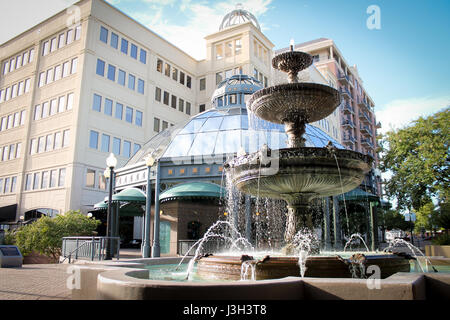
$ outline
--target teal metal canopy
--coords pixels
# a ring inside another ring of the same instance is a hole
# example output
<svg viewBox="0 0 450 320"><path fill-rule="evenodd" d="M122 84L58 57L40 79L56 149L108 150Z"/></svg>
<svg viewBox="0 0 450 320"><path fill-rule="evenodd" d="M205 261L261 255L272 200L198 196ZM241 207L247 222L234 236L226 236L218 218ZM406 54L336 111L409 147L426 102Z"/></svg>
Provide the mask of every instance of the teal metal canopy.
<svg viewBox="0 0 450 320"><path fill-rule="evenodd" d="M180 199L207 198L219 198L225 195L225 192L223 188L217 184L204 182L191 182L179 184L171 188L160 194L160 202L162 202Z"/></svg>
<svg viewBox="0 0 450 320"><path fill-rule="evenodd" d="M108 204L104 201L100 201L102 202L99 202L95 204L94 205L94 210L107 210L108 206Z"/></svg>
<svg viewBox="0 0 450 320"><path fill-rule="evenodd" d="M145 203L146 201L146 195L140 189L134 188L127 188L112 196L112 201L115 202L130 202Z"/></svg>
<svg viewBox="0 0 450 320"><path fill-rule="evenodd" d="M373 194L364 191L358 188L357 188L345 193L337 196L338 200L341 201L352 201L362 201L375 202L379 203L380 201L379 197Z"/></svg>

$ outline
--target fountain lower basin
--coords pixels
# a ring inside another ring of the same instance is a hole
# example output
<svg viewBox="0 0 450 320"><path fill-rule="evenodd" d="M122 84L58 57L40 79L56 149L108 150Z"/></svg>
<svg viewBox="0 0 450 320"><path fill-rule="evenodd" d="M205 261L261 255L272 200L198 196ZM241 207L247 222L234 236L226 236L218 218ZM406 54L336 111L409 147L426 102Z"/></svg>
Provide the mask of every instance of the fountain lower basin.
<svg viewBox="0 0 450 320"><path fill-rule="evenodd" d="M199 278L219 280L240 280L242 261L240 256L225 256L215 255L202 258L198 261L196 274ZM354 258L345 259L337 255L333 256L312 256L307 258L305 277L324 278L352 278L352 274L351 269L352 265L358 268ZM256 280L277 279L292 276L296 277L300 276L298 261L298 257L282 256L275 256L264 259L249 261L254 264ZM366 268L372 265L379 266L381 273L381 278L384 279L398 272L410 272L410 262L403 257L392 254L370 254L363 256L363 260L359 260ZM353 264L349 261L353 259ZM357 257L361 258L361 254Z"/></svg>

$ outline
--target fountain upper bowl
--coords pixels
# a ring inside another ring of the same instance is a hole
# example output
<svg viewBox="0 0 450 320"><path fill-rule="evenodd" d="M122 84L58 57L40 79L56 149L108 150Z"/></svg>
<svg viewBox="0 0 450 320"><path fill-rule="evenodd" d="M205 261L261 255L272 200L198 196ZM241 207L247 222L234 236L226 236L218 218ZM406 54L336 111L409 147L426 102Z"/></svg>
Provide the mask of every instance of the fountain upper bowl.
<svg viewBox="0 0 450 320"><path fill-rule="evenodd" d="M339 91L329 86L315 83L310 83L302 82L300 83L287 83L264 88L254 93L248 102L247 108L258 117L271 122L283 124L299 117L305 122L314 122L327 117L339 106L341 99Z"/></svg>

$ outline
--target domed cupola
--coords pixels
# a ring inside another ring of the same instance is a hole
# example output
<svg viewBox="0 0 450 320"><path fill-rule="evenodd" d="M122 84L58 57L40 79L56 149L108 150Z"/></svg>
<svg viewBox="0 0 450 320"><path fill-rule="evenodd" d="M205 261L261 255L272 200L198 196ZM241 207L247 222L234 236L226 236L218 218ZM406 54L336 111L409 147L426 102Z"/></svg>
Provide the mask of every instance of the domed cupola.
<svg viewBox="0 0 450 320"><path fill-rule="evenodd" d="M212 96L212 103L213 107L217 109L238 107L245 108L247 100L250 99L251 95L255 92L259 90L263 87L262 83L254 78L246 75L234 75L222 81L214 92Z"/></svg>
<svg viewBox="0 0 450 320"><path fill-rule="evenodd" d="M256 18L253 14L248 11L243 9L241 4L239 2L234 10L225 15L219 28L219 31L232 26L248 22L252 22L259 30L261 30L260 26Z"/></svg>

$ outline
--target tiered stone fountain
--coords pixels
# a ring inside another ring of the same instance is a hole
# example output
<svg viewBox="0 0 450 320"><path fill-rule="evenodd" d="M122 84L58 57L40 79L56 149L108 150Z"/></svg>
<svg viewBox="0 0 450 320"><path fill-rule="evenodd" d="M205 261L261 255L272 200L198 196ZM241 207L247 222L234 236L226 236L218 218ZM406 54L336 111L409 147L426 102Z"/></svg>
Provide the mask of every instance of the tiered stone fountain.
<svg viewBox="0 0 450 320"><path fill-rule="evenodd" d="M248 110L259 118L275 123L284 124L288 139L288 148L276 150L263 149L256 153L240 156L227 163L225 167L232 182L241 192L261 197L286 200L288 212L284 241L289 245L300 228L312 228L312 221L309 208L312 199L320 197L339 195L358 187L370 169L372 158L354 151L338 149L331 147L321 148L305 147L304 133L306 124L320 120L328 116L339 106L341 99L339 92L330 86L314 83L299 83L297 76L298 72L312 65L312 58L309 54L292 50L275 56L272 61L273 68L288 73L288 83L265 88L254 93L247 105ZM256 270L256 279L278 278L288 276L299 276L297 258L292 256L268 257L257 261L250 257L210 256L199 260L197 272L200 276L228 279L239 279L241 266L244 261L252 260ZM306 276L321 277L349 277L348 261L335 256L317 256L308 258ZM376 264L382 269L382 277L386 277L396 272L409 270L409 262L405 259L392 255L360 256L363 263Z"/></svg>

